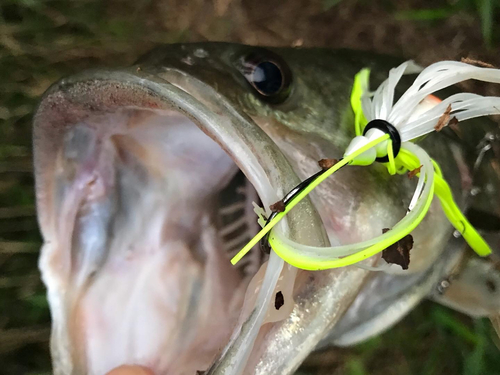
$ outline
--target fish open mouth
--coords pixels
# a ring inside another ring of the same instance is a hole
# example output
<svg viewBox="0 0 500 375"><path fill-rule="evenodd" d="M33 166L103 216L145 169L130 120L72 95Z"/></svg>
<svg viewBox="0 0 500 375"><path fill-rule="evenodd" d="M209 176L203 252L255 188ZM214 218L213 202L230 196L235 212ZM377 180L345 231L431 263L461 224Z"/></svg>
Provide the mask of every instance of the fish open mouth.
<svg viewBox="0 0 500 375"><path fill-rule="evenodd" d="M192 374L209 368L233 335L233 339L241 333L238 328L251 314L256 298L256 287L248 288L250 281L264 261L264 255L256 248L235 268L228 261L258 230L251 201L261 202L266 207L299 181L291 167L266 135L250 120L219 98L210 98L216 93L197 81L184 83L182 90L175 74L166 82L156 82L131 74L109 72L104 75L90 72L58 83L48 91L37 110L34 123L36 183L40 225L45 241L40 262L43 279L47 286L53 321L52 348L56 374L103 374L123 364L138 364L148 367L156 374ZM294 236L311 235L320 241L326 237L319 218L312 206L289 217L286 223ZM286 296L281 314L292 309L293 302Z"/></svg>

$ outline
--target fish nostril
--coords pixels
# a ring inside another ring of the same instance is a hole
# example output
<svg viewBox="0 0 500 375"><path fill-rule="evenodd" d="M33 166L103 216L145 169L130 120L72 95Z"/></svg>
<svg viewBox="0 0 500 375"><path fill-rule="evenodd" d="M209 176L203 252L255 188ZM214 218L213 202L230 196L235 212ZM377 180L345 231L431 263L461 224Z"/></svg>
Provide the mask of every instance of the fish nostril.
<svg viewBox="0 0 500 375"><path fill-rule="evenodd" d="M493 280L488 278L486 281L486 286L489 292L494 293L495 291L496 293L497 287L494 281Z"/></svg>

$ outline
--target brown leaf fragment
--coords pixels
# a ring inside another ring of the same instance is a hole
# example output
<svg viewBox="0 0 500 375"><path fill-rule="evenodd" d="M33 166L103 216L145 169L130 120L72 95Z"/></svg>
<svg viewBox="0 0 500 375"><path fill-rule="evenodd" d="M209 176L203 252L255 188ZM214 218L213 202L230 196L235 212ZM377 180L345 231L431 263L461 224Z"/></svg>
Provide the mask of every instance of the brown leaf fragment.
<svg viewBox="0 0 500 375"><path fill-rule="evenodd" d="M382 257L387 263L400 265L403 270L407 270L410 262L410 251L413 246L413 238L411 235L407 235L400 240L395 243L382 251ZM382 232L385 233L391 229L385 227Z"/></svg>
<svg viewBox="0 0 500 375"><path fill-rule="evenodd" d="M489 63L484 62L479 60L477 60L467 57L463 58L461 58L461 62L467 63L468 64L477 66L482 67L491 68L495 68L495 66Z"/></svg>
<svg viewBox="0 0 500 375"><path fill-rule="evenodd" d="M441 131L448 123L450 119L450 114L452 109L450 103L447 108L441 117L439 118L437 123L435 127L434 128L437 132Z"/></svg>
<svg viewBox="0 0 500 375"><path fill-rule="evenodd" d="M280 200L269 206L272 212L284 212L285 210L285 205L283 201L281 200Z"/></svg>
<svg viewBox="0 0 500 375"><path fill-rule="evenodd" d="M449 120L449 126L453 128L457 126L459 122L458 120L455 116L453 117Z"/></svg>
<svg viewBox="0 0 500 375"><path fill-rule="evenodd" d="M450 128L456 135L459 139L463 139L463 134L461 129L458 125L459 122L457 118L456 117L452 117L449 122L449 124L448 124Z"/></svg>
<svg viewBox="0 0 500 375"><path fill-rule="evenodd" d="M275 306L276 310L279 310L284 304L284 297L281 291L279 291L276 293L275 302Z"/></svg>
<svg viewBox="0 0 500 375"><path fill-rule="evenodd" d="M409 171L407 175L409 179L411 179L417 175L419 172L420 174L421 169L423 165L418 166L420 167L413 169L415 170Z"/></svg>
<svg viewBox="0 0 500 375"><path fill-rule="evenodd" d="M324 170L326 170L332 167L340 161L337 159L322 159L318 161L318 165Z"/></svg>

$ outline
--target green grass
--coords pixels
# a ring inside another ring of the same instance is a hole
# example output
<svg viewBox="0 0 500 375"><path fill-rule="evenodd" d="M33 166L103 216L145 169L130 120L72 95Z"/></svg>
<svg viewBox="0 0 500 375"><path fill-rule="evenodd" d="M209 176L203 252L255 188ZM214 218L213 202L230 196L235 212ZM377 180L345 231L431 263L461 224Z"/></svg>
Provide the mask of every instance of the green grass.
<svg viewBox="0 0 500 375"><path fill-rule="evenodd" d="M480 19L481 25L481 31L485 45L490 48L495 44L494 35L499 31L494 19L499 17L500 4L500 0L457 0L459 1L450 2L443 7L428 8L420 9L415 9L400 11L395 14L395 18L399 20L430 21L439 21L458 14L470 13L474 14ZM442 2L435 2L441 4Z"/></svg>

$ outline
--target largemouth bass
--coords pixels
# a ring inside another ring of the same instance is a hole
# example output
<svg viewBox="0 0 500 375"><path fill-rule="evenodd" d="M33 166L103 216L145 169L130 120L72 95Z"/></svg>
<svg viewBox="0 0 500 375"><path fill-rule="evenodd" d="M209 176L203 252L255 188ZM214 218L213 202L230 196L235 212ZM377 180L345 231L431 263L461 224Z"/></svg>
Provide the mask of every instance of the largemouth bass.
<svg viewBox="0 0 500 375"><path fill-rule="evenodd" d="M283 300L270 301L265 321L258 321L255 300L266 268L278 264L274 254L259 272L267 257L257 247L234 268L228 261L258 230L252 200L267 209L304 178L318 170L318 159L340 157L354 135L353 116L349 101L354 75L364 67L371 67L374 83L382 81L398 59L345 50L265 48L219 43L204 43L161 46L127 69L89 71L60 80L46 92L34 116L34 151L39 224L45 241L39 264L47 288L53 323L51 345L55 374L104 374L121 365L142 365L154 374L194 374L206 371L210 374L292 374L311 351L320 346L357 344L389 328L427 296L474 316L490 316L500 312L500 272L486 260L464 258L465 242L452 236L453 230L436 201L423 222L412 234L415 242L408 271L392 265L386 272L374 272L354 266L319 272L297 271L285 265L277 284ZM319 246L357 242L379 235L383 228L390 228L405 214L415 182L405 176L391 177L382 165L345 168L321 185L286 217L288 236L301 243ZM439 162L461 208L471 208L497 251L499 227L481 224L485 216L494 221L500 216L499 128L486 120L475 120L424 138L419 144ZM248 337L258 331L253 348L248 352Z"/></svg>

